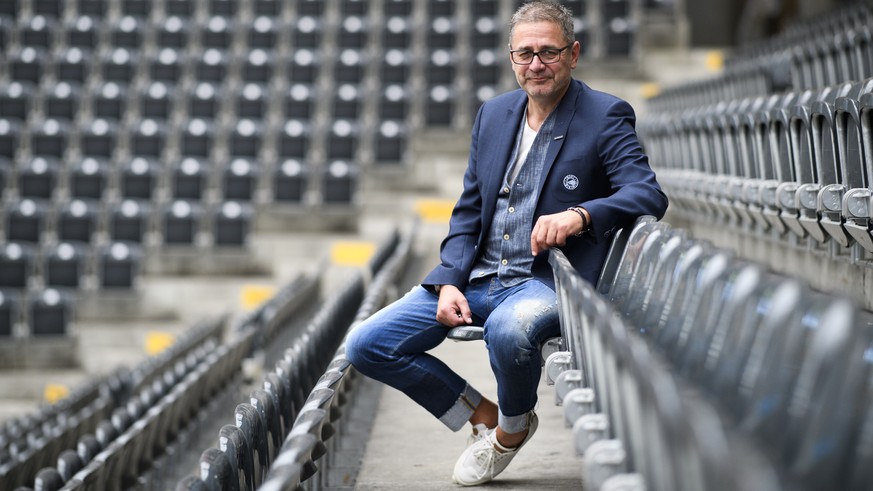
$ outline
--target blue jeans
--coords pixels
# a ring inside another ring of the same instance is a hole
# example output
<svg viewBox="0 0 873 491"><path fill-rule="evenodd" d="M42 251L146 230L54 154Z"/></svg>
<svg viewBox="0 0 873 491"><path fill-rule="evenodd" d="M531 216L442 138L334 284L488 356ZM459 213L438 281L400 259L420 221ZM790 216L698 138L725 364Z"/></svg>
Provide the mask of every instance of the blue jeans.
<svg viewBox="0 0 873 491"><path fill-rule="evenodd" d="M346 356L359 372L402 391L455 432L463 427L481 401L481 394L444 363L427 352L447 339L448 328L436 321L438 296L421 286L416 286L403 297L359 324L348 335L345 342ZM540 281L532 279L510 287L504 287L497 278L491 277L470 284L464 293L473 314L474 324L484 325L484 337L498 389L499 425L507 433L516 433L525 430L527 423L526 415L536 406L537 388L541 375L540 345L548 338L561 336L556 293Z"/></svg>

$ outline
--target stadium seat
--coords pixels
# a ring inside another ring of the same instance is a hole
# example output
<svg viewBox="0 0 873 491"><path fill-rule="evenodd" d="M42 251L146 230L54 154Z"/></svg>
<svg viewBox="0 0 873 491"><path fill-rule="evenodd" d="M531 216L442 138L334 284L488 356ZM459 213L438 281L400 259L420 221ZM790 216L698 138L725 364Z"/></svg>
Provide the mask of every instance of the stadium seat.
<svg viewBox="0 0 873 491"><path fill-rule="evenodd" d="M475 18L472 35L472 45L479 49L494 49L501 45L500 38L499 25L496 18L489 16L482 15ZM476 2L477 5L483 2Z"/></svg>
<svg viewBox="0 0 873 491"><path fill-rule="evenodd" d="M249 443L253 458L254 470L254 482L256 487L259 487L264 480L267 472L270 466L271 461L268 451L268 444L267 436L263 421L258 410L248 403L237 404L234 414L236 426L239 427L246 439Z"/></svg>
<svg viewBox="0 0 873 491"><path fill-rule="evenodd" d="M139 115L144 118L160 120L166 120L170 118L173 110L174 104L173 96L177 88L173 86L161 81L156 81L142 88L137 94L139 101Z"/></svg>
<svg viewBox="0 0 873 491"><path fill-rule="evenodd" d="M128 198L148 200L152 199L158 183L158 178L160 170L159 165L155 161L142 157L135 157L121 166L120 173L120 184L119 188L120 194L123 198Z"/></svg>
<svg viewBox="0 0 873 491"><path fill-rule="evenodd" d="M117 241L124 241L136 243L143 243L150 228L151 218L151 208L147 202L133 199L126 199L110 207L108 215L108 232L110 240Z"/></svg>
<svg viewBox="0 0 873 491"><path fill-rule="evenodd" d="M351 48L358 49L366 47L369 31L368 19L355 15L347 14L343 19L339 27L339 31L337 37L337 43L340 48Z"/></svg>
<svg viewBox="0 0 873 491"><path fill-rule="evenodd" d="M236 489L237 481L237 476L236 471L229 461L225 453L216 448L209 448L202 453L199 464L200 474L200 478L205 484L207 489L214 490L229 490Z"/></svg>
<svg viewBox="0 0 873 491"><path fill-rule="evenodd" d="M45 467L38 471L34 479L34 488L43 491L58 491L63 487L65 482L63 478L56 468L52 467Z"/></svg>
<svg viewBox="0 0 873 491"><path fill-rule="evenodd" d="M21 197L48 200L52 199L56 190L58 182L58 177L60 173L60 164L56 158L38 156L18 165L18 192Z"/></svg>
<svg viewBox="0 0 873 491"><path fill-rule="evenodd" d="M451 125L454 115L455 94L451 87L443 85L436 85L429 90L425 110L425 120L427 125L438 126L446 126Z"/></svg>
<svg viewBox="0 0 873 491"><path fill-rule="evenodd" d="M292 119L285 122L278 137L277 150L280 157L306 158L310 147L312 133L311 124L304 120Z"/></svg>
<svg viewBox="0 0 873 491"><path fill-rule="evenodd" d="M62 452L58 457L58 462L56 467L61 477L65 483L71 480L75 474L81 470L85 465L75 450L67 449Z"/></svg>
<svg viewBox="0 0 873 491"><path fill-rule="evenodd" d="M409 113L410 99L409 90L402 85L392 84L383 88L379 102L378 114L380 119L385 120L405 120Z"/></svg>
<svg viewBox="0 0 873 491"><path fill-rule="evenodd" d="M291 27L291 42L297 52L301 49L316 49L321 46L324 26L321 21L316 17L308 15L299 16Z"/></svg>
<svg viewBox="0 0 873 491"><path fill-rule="evenodd" d="M319 97L318 91L315 85L303 83L292 83L286 92L283 99L283 115L285 119L296 119L311 120L314 116L316 103Z"/></svg>
<svg viewBox="0 0 873 491"><path fill-rule="evenodd" d="M342 83L336 87L333 97L332 117L336 119L357 119L361 117L363 101L367 99L364 86L359 85L355 85L351 83Z"/></svg>
<svg viewBox="0 0 873 491"><path fill-rule="evenodd" d="M271 394L262 389L255 389L250 392L249 402L260 414L266 434L268 454L272 463L278 453L283 441L284 435L282 421L278 412L277 403L273 398Z"/></svg>
<svg viewBox="0 0 873 491"><path fill-rule="evenodd" d="M66 154L70 140L71 129L69 123L65 121L54 119L48 119L32 124L30 128L30 144L33 155L61 158Z"/></svg>
<svg viewBox="0 0 873 491"><path fill-rule="evenodd" d="M181 155L186 156L205 157L209 157L212 153L215 143L215 130L214 125L203 119L196 118L188 121L180 135L179 147Z"/></svg>
<svg viewBox="0 0 873 491"><path fill-rule="evenodd" d="M75 199L66 203L59 203L59 207L56 214L56 233L59 240L67 242L91 243L99 225L99 216L97 205L79 199Z"/></svg>
<svg viewBox="0 0 873 491"><path fill-rule="evenodd" d="M27 318L30 332L33 336L63 336L69 334L69 327L74 315L72 300L67 293L62 290L49 288L32 293L29 297Z"/></svg>
<svg viewBox="0 0 873 491"><path fill-rule="evenodd" d="M82 199L92 199L98 201L102 199L108 186L110 172L108 164L105 160L99 160L92 157L87 157L75 163L70 171L69 184L69 193L71 197Z"/></svg>
<svg viewBox="0 0 873 491"><path fill-rule="evenodd" d="M44 67L49 66L46 62L47 54L45 50L29 46L25 46L18 50L8 54L7 62L8 75L11 81L15 81L37 85L41 82L45 71Z"/></svg>
<svg viewBox="0 0 873 491"><path fill-rule="evenodd" d="M192 157L185 157L173 165L171 172L170 193L173 198L199 201L203 199L208 185L209 171L209 165L207 161Z"/></svg>
<svg viewBox="0 0 873 491"><path fill-rule="evenodd" d="M427 83L431 86L442 84L449 84L453 83L456 73L457 55L454 51L446 49L434 49L430 54L425 71L425 76Z"/></svg>
<svg viewBox="0 0 873 491"><path fill-rule="evenodd" d="M815 152L818 182L820 187L817 198L816 207L820 225L831 238L845 248L849 245L851 238L842 225L840 189L842 185L839 181L840 174L837 145L836 146L835 105L838 98L848 96L852 88L852 84L846 83L835 87L824 97L812 103L810 116L813 138L813 148Z"/></svg>
<svg viewBox="0 0 873 491"><path fill-rule="evenodd" d="M77 117L81 104L81 87L75 84L62 81L47 89L42 95L44 117L70 121Z"/></svg>
<svg viewBox="0 0 873 491"><path fill-rule="evenodd" d="M42 275L45 286L77 289L82 285L82 281L87 272L87 256L84 248L79 244L68 242L62 242L56 245L44 249L42 255Z"/></svg>
<svg viewBox="0 0 873 491"><path fill-rule="evenodd" d="M87 122L79 128L79 150L83 156L110 159L114 156L118 139L118 129L116 125L105 119L97 118Z"/></svg>
<svg viewBox="0 0 873 491"><path fill-rule="evenodd" d="M291 393L290 384L284 380L275 371L271 371L264 376L263 385L263 389L272 396L275 403L277 412L281 420L282 428L282 438L289 432L297 413L297 409L294 405Z"/></svg>
<svg viewBox="0 0 873 491"><path fill-rule="evenodd" d="M228 151L231 156L250 157L254 158L258 156L261 150L264 138L264 130L262 125L259 121L251 119L239 119L234 127L228 135Z"/></svg>
<svg viewBox="0 0 873 491"><path fill-rule="evenodd" d="M221 88L211 83L205 82L201 82L194 86L186 96L187 104L187 116L193 118L214 119L218 117L221 106L222 96Z"/></svg>
<svg viewBox="0 0 873 491"><path fill-rule="evenodd" d="M275 167L273 179L273 200L277 202L292 202L299 203L303 202L306 191L308 179L306 166L301 160L288 158Z"/></svg>
<svg viewBox="0 0 873 491"><path fill-rule="evenodd" d="M247 83L236 92L235 97L235 117L239 119L247 118L261 120L265 119L268 109L269 90L267 87L253 83Z"/></svg>
<svg viewBox="0 0 873 491"><path fill-rule="evenodd" d="M184 74L186 60L183 52L175 48L166 47L146 57L146 71L148 78L154 82L161 82L171 88L181 80ZM146 89L149 93L154 86L163 85L156 83Z"/></svg>
<svg viewBox="0 0 873 491"><path fill-rule="evenodd" d="M210 48L205 50L201 56L195 61L195 77L198 82L219 85L225 83L229 74L229 57L226 52L216 48Z"/></svg>
<svg viewBox="0 0 873 491"><path fill-rule="evenodd" d="M612 1L605 4L610 6L609 11L614 10L614 12L608 12L604 18L605 52L607 56L617 56L626 57L632 55L634 50L636 33L635 27L629 13L630 1Z"/></svg>
<svg viewBox="0 0 873 491"><path fill-rule="evenodd" d="M47 225L47 212L45 203L40 201L25 198L10 204L4 208L5 216L5 240L11 242L39 243L43 232Z"/></svg>
<svg viewBox="0 0 873 491"><path fill-rule="evenodd" d="M389 49L385 51L380 67L380 78L383 84L404 84L408 82L410 76L411 66L411 57L409 53L400 49Z"/></svg>
<svg viewBox="0 0 873 491"><path fill-rule="evenodd" d="M500 54L497 50L487 49L476 51L475 57L472 61L473 65L471 69L472 77L472 82L474 87L489 86L496 86L500 84L501 80L501 68L504 64Z"/></svg>
<svg viewBox="0 0 873 491"><path fill-rule="evenodd" d="M7 120L27 121L33 107L34 91L32 84L26 84L16 81L12 81L0 86L0 115Z"/></svg>
<svg viewBox="0 0 873 491"><path fill-rule="evenodd" d="M396 14L387 18L382 32L382 47L387 50L392 49L409 49L411 46L413 23L412 18L401 16L404 14ZM396 2L388 2L385 7L396 4Z"/></svg>
<svg viewBox="0 0 873 491"><path fill-rule="evenodd" d="M91 94L91 110L95 118L103 118L108 120L117 121L122 120L127 110L127 85L114 82L108 82L97 86Z"/></svg>
<svg viewBox="0 0 873 491"><path fill-rule="evenodd" d="M294 51L287 63L287 76L289 81L302 83L313 84L317 82L321 60L316 50L305 48L294 49Z"/></svg>
<svg viewBox="0 0 873 491"><path fill-rule="evenodd" d="M84 51L92 52L98 48L99 43L101 23L98 19L102 18L102 15L88 14L81 15L66 21L63 30L65 44L71 48L79 48Z"/></svg>
<svg viewBox="0 0 873 491"><path fill-rule="evenodd" d="M223 169L222 178L222 195L225 200L252 201L257 187L259 170L255 162L245 158L235 158Z"/></svg>
<svg viewBox="0 0 873 491"><path fill-rule="evenodd" d="M240 70L242 80L245 82L268 85L270 83L275 71L276 62L276 58L274 54L261 48L255 48L248 52L242 63Z"/></svg>
<svg viewBox="0 0 873 491"><path fill-rule="evenodd" d="M27 287L31 277L35 270L34 255L31 245L24 243L13 242L8 239L0 247L0 285L0 289L23 289Z"/></svg>
<svg viewBox="0 0 873 491"><path fill-rule="evenodd" d="M408 136L409 131L404 123L393 120L385 120L380 125L377 133L375 137L375 159L378 164L404 162L407 148Z"/></svg>
<svg viewBox="0 0 873 491"><path fill-rule="evenodd" d="M364 80L366 71L369 61L364 51L360 50L347 48L342 50L333 65L333 79L338 83L359 83Z"/></svg>
<svg viewBox="0 0 873 491"><path fill-rule="evenodd" d="M206 49L206 53L211 52L210 48L217 50L225 51L230 49L235 28L233 19L221 16L213 16L206 20L205 24L200 27L200 37L202 46Z"/></svg>
<svg viewBox="0 0 873 491"><path fill-rule="evenodd" d="M277 42L279 37L280 27L274 19L269 16L263 15L253 19L251 25L248 29L246 35L246 40L250 49L255 50L260 50L263 52L270 52L278 48Z"/></svg>
<svg viewBox="0 0 873 491"><path fill-rule="evenodd" d="M213 215L213 244L219 246L233 246L237 247L246 245L252 224L253 214L253 210L250 205L233 201L223 201Z"/></svg>
<svg viewBox="0 0 873 491"><path fill-rule="evenodd" d="M426 35L426 45L432 50L441 48L446 49L451 49L455 47L457 42L457 23L449 17L441 16L432 17Z"/></svg>
<svg viewBox="0 0 873 491"><path fill-rule="evenodd" d="M324 203L350 203L353 201L357 184L358 174L358 170L352 163L342 160L334 160L329 162L324 171L322 195Z"/></svg>
<svg viewBox="0 0 873 491"><path fill-rule="evenodd" d="M82 462L87 464L89 462L103 449L95 434L88 433L80 437L76 445L76 451Z"/></svg>
<svg viewBox="0 0 873 491"><path fill-rule="evenodd" d="M869 121L864 122L865 118L869 118L869 108L863 108L865 95L868 104L873 100L871 81L854 83L852 90L846 97L837 99L835 103L835 121L837 137L837 147L840 165L842 193L841 213L845 228L854 241L867 251L873 251L873 238L870 234L870 217L869 206L871 194L871 181L865 170L863 131L869 127Z"/></svg>
<svg viewBox="0 0 873 491"><path fill-rule="evenodd" d="M140 267L142 253L139 248L124 242L116 242L105 245L99 252L96 264L97 268L96 272L99 286L104 289L109 288L131 289L136 286Z"/></svg>
<svg viewBox="0 0 873 491"><path fill-rule="evenodd" d="M126 48L132 50L138 50L144 47L145 29L145 19L138 17L128 15L120 18L108 26L110 45L116 48Z"/></svg>
<svg viewBox="0 0 873 491"><path fill-rule="evenodd" d="M155 25L155 43L157 47L164 48L171 48L175 50L180 50L186 48L191 42L190 34L191 30L189 16L173 15Z"/></svg>
<svg viewBox="0 0 873 491"><path fill-rule="evenodd" d="M333 122L327 137L327 158L350 159L354 158L358 150L360 129L358 125L352 121L341 119Z"/></svg>
<svg viewBox="0 0 873 491"><path fill-rule="evenodd" d="M253 455L248 442L241 429L234 425L229 424L221 427L219 431L218 444L218 448L224 452L232 466L235 466L239 490L254 489L254 466Z"/></svg>
<svg viewBox="0 0 873 491"><path fill-rule="evenodd" d="M134 124L136 125L128 130L129 148L131 155L141 157L148 157L157 158L161 157L167 144L168 130L166 123L164 121L153 119L143 119Z"/></svg>
<svg viewBox="0 0 873 491"><path fill-rule="evenodd" d="M257 16L264 16L277 18L281 17L283 2L279 0L255 0L252 7L253 13ZM309 14L304 9L298 8L298 12L304 14Z"/></svg>
<svg viewBox="0 0 873 491"><path fill-rule="evenodd" d="M173 245L194 245L198 235L201 216L201 207L195 202L183 200L175 200L165 205L162 212L161 221L161 225L162 239L164 244Z"/></svg>
<svg viewBox="0 0 873 491"><path fill-rule="evenodd" d="M134 80L139 62L139 53L130 49L121 47L118 47L106 53L99 57L100 76L104 82L115 82L121 84L131 84Z"/></svg>

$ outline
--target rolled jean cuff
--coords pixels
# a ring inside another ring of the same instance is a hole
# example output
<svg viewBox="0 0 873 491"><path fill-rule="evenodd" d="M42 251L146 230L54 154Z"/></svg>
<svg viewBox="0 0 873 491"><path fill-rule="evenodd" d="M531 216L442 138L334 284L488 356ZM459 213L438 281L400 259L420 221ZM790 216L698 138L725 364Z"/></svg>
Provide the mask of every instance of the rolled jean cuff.
<svg viewBox="0 0 873 491"><path fill-rule="evenodd" d="M453 431L459 431L468 421L482 400L482 395L468 384L451 408L442 415L439 420Z"/></svg>
<svg viewBox="0 0 873 491"><path fill-rule="evenodd" d="M498 413L498 424L502 430L506 433L512 434L519 433L527 429L529 422L528 413L515 416L506 416L501 412Z"/></svg>

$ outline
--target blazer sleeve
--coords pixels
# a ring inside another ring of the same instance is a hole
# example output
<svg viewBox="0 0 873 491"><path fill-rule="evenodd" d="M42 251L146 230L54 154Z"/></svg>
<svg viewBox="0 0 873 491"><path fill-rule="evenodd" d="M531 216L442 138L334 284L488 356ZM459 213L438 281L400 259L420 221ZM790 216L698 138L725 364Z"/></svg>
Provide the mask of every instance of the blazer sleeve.
<svg viewBox="0 0 873 491"><path fill-rule="evenodd" d="M479 181L477 152L482 108L480 108L471 131L471 141L468 165L463 178L463 191L453 210L450 220L448 233L441 244L440 251L440 264L427 275L422 282L422 286L431 288L435 285L452 284L463 291L466 286L471 268L478 253L478 244L482 229L482 195Z"/></svg>
<svg viewBox="0 0 873 491"><path fill-rule="evenodd" d="M668 201L656 180L655 173L650 167L635 132L635 117L633 109L628 102L615 98L605 111L604 123L597 140L597 151L611 187L611 193L604 197L591 200L581 204L592 217L591 234L595 239L608 238L618 228L626 226L641 215L652 215L660 219L666 212Z"/></svg>

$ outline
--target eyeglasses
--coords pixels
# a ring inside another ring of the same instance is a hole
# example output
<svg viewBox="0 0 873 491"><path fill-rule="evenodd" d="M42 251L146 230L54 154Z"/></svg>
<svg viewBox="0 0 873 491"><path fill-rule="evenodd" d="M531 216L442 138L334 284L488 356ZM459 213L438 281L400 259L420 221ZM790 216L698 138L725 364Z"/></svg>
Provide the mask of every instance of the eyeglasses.
<svg viewBox="0 0 873 491"><path fill-rule="evenodd" d="M534 57L539 57L541 63L546 64L551 64L557 62L560 58L563 51L571 47L574 43L571 43L561 48L547 48L537 52L526 49L510 50L511 61L516 64L521 65L528 65L532 64Z"/></svg>

